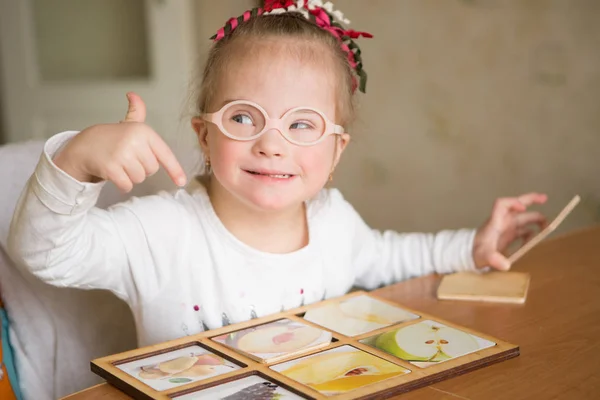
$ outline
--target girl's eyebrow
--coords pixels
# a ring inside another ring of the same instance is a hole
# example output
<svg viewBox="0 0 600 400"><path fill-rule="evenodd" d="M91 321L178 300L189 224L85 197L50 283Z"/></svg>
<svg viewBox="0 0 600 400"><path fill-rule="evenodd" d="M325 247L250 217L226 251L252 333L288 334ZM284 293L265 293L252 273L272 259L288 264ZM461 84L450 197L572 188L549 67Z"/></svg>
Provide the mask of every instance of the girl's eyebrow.
<svg viewBox="0 0 600 400"><path fill-rule="evenodd" d="M236 100L233 99L227 99L225 100L219 104L219 108L220 108L226 105L227 104L232 102Z"/></svg>
<svg viewBox="0 0 600 400"><path fill-rule="evenodd" d="M218 107L219 108L221 108L229 103L233 102L234 101L241 100L248 101L252 101L246 98L242 97L240 98L230 99L226 99L219 104Z"/></svg>

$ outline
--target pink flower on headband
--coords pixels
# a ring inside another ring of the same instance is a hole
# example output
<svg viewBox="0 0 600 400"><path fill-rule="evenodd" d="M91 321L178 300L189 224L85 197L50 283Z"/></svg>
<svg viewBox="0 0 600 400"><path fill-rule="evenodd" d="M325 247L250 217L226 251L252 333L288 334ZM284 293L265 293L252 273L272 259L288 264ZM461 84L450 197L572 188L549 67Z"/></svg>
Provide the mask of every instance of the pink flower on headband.
<svg viewBox="0 0 600 400"><path fill-rule="evenodd" d="M367 76L362 67L362 61L360 55L360 49L353 40L361 37L370 38L374 37L369 33L356 31L344 28L341 23L348 24L350 21L344 17L340 10L333 10L333 4L328 1L324 3L320 0L265 0L263 8L256 8L247 11L237 18L231 18L226 22L225 26L219 29L215 35L211 37L215 42L220 40L237 28L240 23L247 21L252 18L263 15L281 14L289 12L297 12L301 14L308 20L313 22L321 28L329 32L339 40L341 47L347 55L348 60L350 64L360 78L360 85L355 83L354 91L358 85L361 91L365 92Z"/></svg>

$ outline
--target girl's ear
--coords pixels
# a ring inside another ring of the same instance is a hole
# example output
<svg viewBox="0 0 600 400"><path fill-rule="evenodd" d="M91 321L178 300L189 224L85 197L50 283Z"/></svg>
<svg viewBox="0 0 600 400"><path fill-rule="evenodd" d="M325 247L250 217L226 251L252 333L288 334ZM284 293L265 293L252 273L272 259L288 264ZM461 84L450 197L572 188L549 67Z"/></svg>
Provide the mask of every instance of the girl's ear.
<svg viewBox="0 0 600 400"><path fill-rule="evenodd" d="M341 156L343 152L347 146L350 140L350 135L346 133L337 136L336 145L334 157L334 161L333 168L335 168L338 164L340 160Z"/></svg>
<svg viewBox="0 0 600 400"><path fill-rule="evenodd" d="M193 117L191 123L193 128L197 135L199 143L201 147L204 154L208 154L208 140L207 142L208 129L207 125L204 120L198 117Z"/></svg>

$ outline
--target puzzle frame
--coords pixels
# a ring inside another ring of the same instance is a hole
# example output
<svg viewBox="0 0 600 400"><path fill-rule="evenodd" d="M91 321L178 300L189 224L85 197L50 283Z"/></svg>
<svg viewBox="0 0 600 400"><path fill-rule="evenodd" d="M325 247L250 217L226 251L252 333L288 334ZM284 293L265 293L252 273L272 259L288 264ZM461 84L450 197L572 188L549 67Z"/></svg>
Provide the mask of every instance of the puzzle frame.
<svg viewBox="0 0 600 400"><path fill-rule="evenodd" d="M257 375L302 398L311 399L361 400L385 398L419 388L499 362L515 357L520 354L519 346L491 336L407 307L366 291L356 291L345 295L289 310L185 337L92 360L90 370L135 399L183 400L184 396L250 376ZM403 368L411 372L388 378L342 393L329 395L301 383L270 368L302 358L342 347L350 346ZM492 347L484 348L468 354L457 356L424 368L361 341L383 333L418 324L428 320L495 343ZM327 346L296 353L271 363L261 362L212 339L244 329L269 323L283 319L290 319L331 333L333 339ZM120 365L175 351L197 345L240 367L229 372L164 390L157 390L119 368ZM416 315L418 318L393 323L383 327L353 336L348 336L305 319L305 313L316 308L353 299L358 296L365 296Z"/></svg>

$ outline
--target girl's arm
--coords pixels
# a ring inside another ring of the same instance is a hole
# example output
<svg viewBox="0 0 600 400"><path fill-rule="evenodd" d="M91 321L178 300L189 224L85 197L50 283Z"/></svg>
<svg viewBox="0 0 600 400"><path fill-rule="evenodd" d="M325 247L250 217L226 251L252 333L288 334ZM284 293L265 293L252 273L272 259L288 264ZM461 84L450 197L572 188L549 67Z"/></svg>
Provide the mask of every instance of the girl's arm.
<svg viewBox="0 0 600 400"><path fill-rule="evenodd" d="M435 233L399 233L391 230L381 231L369 228L351 205L343 199L339 192L331 191L332 201L339 212L335 213L338 223L344 223L353 250L352 259L357 286L373 288L414 277L435 273L442 274L488 267L506 271L511 265L503 254L515 240L526 240L531 236L535 226L544 227L546 223L545 215L535 211L527 211L527 207L536 204L543 204L547 198L546 194L529 193L516 197L510 197L497 199L488 220L478 229L443 230Z"/></svg>
<svg viewBox="0 0 600 400"><path fill-rule="evenodd" d="M474 270L475 266L472 255L473 243L476 231L474 229L446 230L434 233L399 233L391 230L381 231L369 228L357 214L355 221L354 241L356 251L355 260L357 285L372 288L393 283L415 277L436 273L444 274L464 270Z"/></svg>
<svg viewBox="0 0 600 400"><path fill-rule="evenodd" d="M462 270L471 270L475 268L472 253L475 230L466 229L458 230L447 230L436 233L401 233L390 230L382 231L370 228L349 202L344 199L339 191L332 189L330 195L331 216L336 220L331 222L338 227L336 231L338 235L346 238L344 246L351 248L351 260L356 285L365 288L370 289L415 277L435 273L446 273Z"/></svg>
<svg viewBox="0 0 600 400"><path fill-rule="evenodd" d="M52 137L45 145L44 151L17 204L11 225L8 244L9 254L16 264L26 269L42 280L53 285L88 289L93 288L107 289L125 299L135 290L157 288L159 272L153 267L156 263L150 248L148 236L157 236L169 227L150 229L142 224L141 219L152 215L155 206L162 207L161 213L154 212L154 217L146 218L152 225L169 224L164 215L169 213L168 202L159 196L137 199L102 210L95 205L105 181L98 183L79 182L55 166L52 159L56 152L77 133L65 132ZM131 268L132 262L146 266L141 272ZM164 237L163 245L168 245L168 238Z"/></svg>
<svg viewBox="0 0 600 400"><path fill-rule="evenodd" d="M472 255L473 243L476 231L468 229L452 230L445 230L434 233L400 233L389 230L383 232L366 227L362 221L357 221L355 240L357 252L355 260L357 285L372 288L393 283L415 277L436 273L442 274L465 270L476 270Z"/></svg>

